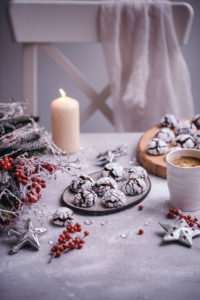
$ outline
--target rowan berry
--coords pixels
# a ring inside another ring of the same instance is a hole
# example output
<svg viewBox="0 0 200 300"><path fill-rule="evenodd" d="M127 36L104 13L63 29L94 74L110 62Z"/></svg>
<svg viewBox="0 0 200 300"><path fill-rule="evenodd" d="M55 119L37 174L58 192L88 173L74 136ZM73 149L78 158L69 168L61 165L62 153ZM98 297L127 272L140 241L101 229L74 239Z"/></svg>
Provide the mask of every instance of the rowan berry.
<svg viewBox="0 0 200 300"><path fill-rule="evenodd" d="M89 232L88 231L84 231L84 235L87 236L89 235Z"/></svg>
<svg viewBox="0 0 200 300"><path fill-rule="evenodd" d="M143 210L143 205L139 205L138 209L141 210Z"/></svg>
<svg viewBox="0 0 200 300"><path fill-rule="evenodd" d="M76 247L75 243L71 241L70 240L69 244L68 244L71 249L75 249Z"/></svg>
<svg viewBox="0 0 200 300"><path fill-rule="evenodd" d="M138 234L141 235L145 232L144 231L143 229L139 229Z"/></svg>
<svg viewBox="0 0 200 300"><path fill-rule="evenodd" d="M60 257L61 254L60 251L57 251L56 253L56 257Z"/></svg>

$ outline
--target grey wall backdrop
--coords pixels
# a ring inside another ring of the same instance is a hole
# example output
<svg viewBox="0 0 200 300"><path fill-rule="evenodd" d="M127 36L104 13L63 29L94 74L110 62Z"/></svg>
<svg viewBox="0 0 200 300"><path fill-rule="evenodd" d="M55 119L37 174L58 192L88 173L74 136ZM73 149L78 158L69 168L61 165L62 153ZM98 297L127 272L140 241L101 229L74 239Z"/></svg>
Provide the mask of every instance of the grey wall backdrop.
<svg viewBox="0 0 200 300"><path fill-rule="evenodd" d="M21 100L21 46L12 41L10 33L7 15L7 10L8 0L1 0L0 3L0 102L8 102L9 98L13 97L17 100ZM41 118L40 124L50 130L50 104L52 100L58 96L58 89L61 87L65 89L69 96L79 100L81 109L90 101L82 94L65 74L39 49L39 78L38 76L39 92L38 96L39 102L39 114ZM108 81L107 74L104 63L102 48L99 44L82 44L78 46L75 44L59 44L58 47L80 70L88 79L98 92L100 91ZM194 22L188 44L182 48L183 53L191 74L193 98L194 97L195 113L200 113L200 102L199 98L200 90L200 85L199 81L200 73L200 61L199 57L200 53L200 0L187 0L193 6L195 14ZM82 132L100 132L115 131L110 124L100 113L96 113L81 129ZM179 2L177 0L173 2Z"/></svg>

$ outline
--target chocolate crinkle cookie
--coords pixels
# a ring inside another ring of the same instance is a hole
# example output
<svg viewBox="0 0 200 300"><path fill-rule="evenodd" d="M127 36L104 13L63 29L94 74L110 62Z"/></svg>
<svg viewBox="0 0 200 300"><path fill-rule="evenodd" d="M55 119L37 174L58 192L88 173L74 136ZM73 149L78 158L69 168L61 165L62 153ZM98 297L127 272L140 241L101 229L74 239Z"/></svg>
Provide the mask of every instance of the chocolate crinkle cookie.
<svg viewBox="0 0 200 300"><path fill-rule="evenodd" d="M176 147L177 146L178 146L182 148L192 148L194 147L196 143L195 142L195 138L192 136L188 134L180 134L182 135L178 135L175 140Z"/></svg>
<svg viewBox="0 0 200 300"><path fill-rule="evenodd" d="M90 177L86 175L80 175L80 176L72 180L72 182L70 186L70 190L75 193L77 193L82 190L88 190L92 189L92 188L94 184L94 180Z"/></svg>
<svg viewBox="0 0 200 300"><path fill-rule="evenodd" d="M123 206L126 202L126 197L123 192L117 189L109 189L104 195L102 199L102 203L105 208L117 208Z"/></svg>
<svg viewBox="0 0 200 300"><path fill-rule="evenodd" d="M94 188L94 190L99 196L103 196L105 192L111 189L117 189L118 187L117 183L116 182L113 178L109 177L103 177L99 179L98 179L93 188Z"/></svg>
<svg viewBox="0 0 200 300"><path fill-rule="evenodd" d="M146 149L148 154L153 155L160 155L166 153L168 149L166 142L160 139L154 138L152 140L147 143L147 149Z"/></svg>
<svg viewBox="0 0 200 300"><path fill-rule="evenodd" d="M168 114L166 114L163 116L162 117L160 120L160 126L163 127L167 127L171 129L174 129L178 122L175 116L172 114L166 113Z"/></svg>
<svg viewBox="0 0 200 300"><path fill-rule="evenodd" d="M175 131L176 135L186 134L193 135L195 134L197 129L195 125L189 121L184 121L186 122L182 122L178 123L176 127L175 126Z"/></svg>
<svg viewBox="0 0 200 300"><path fill-rule="evenodd" d="M56 225L63 226L67 226L65 225L71 224L74 218L74 214L72 210L68 208L64 207L61 207L57 209L53 215L52 222L53 223Z"/></svg>
<svg viewBox="0 0 200 300"><path fill-rule="evenodd" d="M117 163L110 163L106 164L102 172L102 177L111 177L115 180L117 181L121 180L124 175L124 171L122 166Z"/></svg>
<svg viewBox="0 0 200 300"><path fill-rule="evenodd" d="M192 123L199 129L200 129L200 114L199 114L195 115L196 116L192 119Z"/></svg>
<svg viewBox="0 0 200 300"><path fill-rule="evenodd" d="M74 200L74 205L85 208L93 206L96 202L98 198L96 193L94 191L90 190L82 190L76 194Z"/></svg>
<svg viewBox="0 0 200 300"><path fill-rule="evenodd" d="M196 145L199 145L200 143L200 132L199 132L195 135L195 139Z"/></svg>
<svg viewBox="0 0 200 300"><path fill-rule="evenodd" d="M164 127L162 128L161 128L156 132L155 137L156 138L160 139L166 142L166 143L170 143L174 140L175 136L173 132L170 128Z"/></svg>
<svg viewBox="0 0 200 300"><path fill-rule="evenodd" d="M143 167L139 166L135 166L133 167L128 171L129 175L129 178L138 178L147 179L148 175L146 170Z"/></svg>
<svg viewBox="0 0 200 300"><path fill-rule="evenodd" d="M128 180L124 182L121 188L125 195L134 196L134 195L138 195L145 191L146 187L146 184L144 180L140 178L129 178Z"/></svg>

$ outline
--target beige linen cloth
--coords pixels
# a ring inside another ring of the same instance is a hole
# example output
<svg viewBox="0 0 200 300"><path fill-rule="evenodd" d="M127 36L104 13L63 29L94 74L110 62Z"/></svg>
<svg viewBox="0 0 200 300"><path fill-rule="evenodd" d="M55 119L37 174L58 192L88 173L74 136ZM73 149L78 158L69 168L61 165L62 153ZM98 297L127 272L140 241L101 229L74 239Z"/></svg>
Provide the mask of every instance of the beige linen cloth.
<svg viewBox="0 0 200 300"><path fill-rule="evenodd" d="M117 131L143 131L159 122L162 115L166 113L173 113L177 118L189 117L193 117L193 103L191 91L191 85L189 72L178 44L172 17L172 11L170 2L152 1L120 0L122 1L112 1L102 4L100 15L100 35L103 47L108 73L113 101L114 115L115 124Z"/></svg>

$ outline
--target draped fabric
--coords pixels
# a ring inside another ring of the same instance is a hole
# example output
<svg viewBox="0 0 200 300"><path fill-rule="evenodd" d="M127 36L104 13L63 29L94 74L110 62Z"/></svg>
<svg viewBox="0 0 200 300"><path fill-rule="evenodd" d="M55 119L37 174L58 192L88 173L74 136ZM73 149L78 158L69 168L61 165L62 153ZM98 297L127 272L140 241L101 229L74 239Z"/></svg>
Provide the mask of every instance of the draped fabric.
<svg viewBox="0 0 200 300"><path fill-rule="evenodd" d="M102 42L107 69L110 83L113 102L115 124L117 131L143 131L159 122L161 116L167 113L173 113L177 118L190 117L193 115L193 103L191 91L191 85L189 72L178 44L174 26L171 6L170 2L163 1L150 1L122 0L120 1L109 1L103 4L100 13L100 37Z"/></svg>

